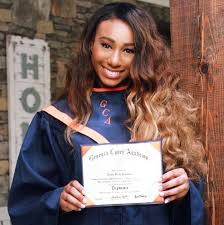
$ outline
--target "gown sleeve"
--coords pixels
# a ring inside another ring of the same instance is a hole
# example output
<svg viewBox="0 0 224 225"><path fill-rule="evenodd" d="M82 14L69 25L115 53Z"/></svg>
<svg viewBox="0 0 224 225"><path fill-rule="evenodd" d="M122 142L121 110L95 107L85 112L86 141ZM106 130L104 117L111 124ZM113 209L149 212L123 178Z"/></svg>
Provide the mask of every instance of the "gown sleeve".
<svg viewBox="0 0 224 225"><path fill-rule="evenodd" d="M203 186L203 182L195 183L191 181L190 182L190 188L188 193L186 197L178 202L173 203L172 213L172 217L173 223L171 224L177 225L181 225L179 224L186 225L205 225L205 212L204 203L202 198Z"/></svg>
<svg viewBox="0 0 224 225"><path fill-rule="evenodd" d="M52 121L52 119L49 115L43 112L38 112L33 119L27 133L20 151L11 188L9 195L8 206L9 214L11 219L12 225L58 225L58 217L60 212L59 207L59 198L64 186L69 182L69 165L66 159L66 151L69 151L69 146L64 140L64 133L65 125L56 120Z"/></svg>

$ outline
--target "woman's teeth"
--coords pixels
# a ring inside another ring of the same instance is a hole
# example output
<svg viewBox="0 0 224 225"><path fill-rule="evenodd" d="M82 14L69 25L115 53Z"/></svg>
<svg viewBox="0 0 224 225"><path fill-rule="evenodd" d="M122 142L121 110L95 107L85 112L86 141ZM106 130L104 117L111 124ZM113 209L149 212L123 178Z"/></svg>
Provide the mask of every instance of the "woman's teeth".
<svg viewBox="0 0 224 225"><path fill-rule="evenodd" d="M105 71L107 75L111 77L115 77L119 76L120 72L114 72L109 70L105 68Z"/></svg>

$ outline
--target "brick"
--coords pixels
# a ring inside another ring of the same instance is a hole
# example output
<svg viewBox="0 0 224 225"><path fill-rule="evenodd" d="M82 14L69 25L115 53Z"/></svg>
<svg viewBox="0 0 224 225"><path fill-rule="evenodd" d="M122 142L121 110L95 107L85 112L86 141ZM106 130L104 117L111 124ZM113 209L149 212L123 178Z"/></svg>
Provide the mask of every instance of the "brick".
<svg viewBox="0 0 224 225"><path fill-rule="evenodd" d="M0 69L0 82L7 82L7 78L6 69ZM0 55L4 54L5 53L6 53L3 49L1 50L0 48ZM1 83L0 85L0 97L1 95Z"/></svg>
<svg viewBox="0 0 224 225"><path fill-rule="evenodd" d="M12 4L12 0L0 0L0 3L1 5L6 4Z"/></svg>
<svg viewBox="0 0 224 225"><path fill-rule="evenodd" d="M56 74L54 75L55 74L51 74L53 75L51 78L51 98L54 102L55 98L56 94L55 95L56 84Z"/></svg>
<svg viewBox="0 0 224 225"><path fill-rule="evenodd" d="M54 26L55 30L60 30L70 32L72 30L72 26L71 25L67 25L55 23Z"/></svg>
<svg viewBox="0 0 224 225"><path fill-rule="evenodd" d="M7 123L8 123L8 112L6 111L0 111L0 124Z"/></svg>
<svg viewBox="0 0 224 225"><path fill-rule="evenodd" d="M70 47L67 45L69 44L64 43L60 41L48 41L50 47L53 48L59 49L64 48Z"/></svg>
<svg viewBox="0 0 224 225"><path fill-rule="evenodd" d="M88 8L83 7L79 6L77 6L77 12L84 14L87 12L88 12Z"/></svg>
<svg viewBox="0 0 224 225"><path fill-rule="evenodd" d="M56 87L59 88L63 88L65 83L66 72L67 72L66 68L66 64L68 64L68 62L64 61L57 61L57 70L56 83Z"/></svg>
<svg viewBox="0 0 224 225"><path fill-rule="evenodd" d="M73 28L72 33L72 34L75 38L72 39L78 39L78 41L79 41L82 31L82 27L78 26L77 26Z"/></svg>
<svg viewBox="0 0 224 225"><path fill-rule="evenodd" d="M26 27L15 25L17 24L12 24L9 28L9 33L13 33L13 34L27 37L32 38L33 38L35 33L36 33L35 29L32 28L32 29Z"/></svg>
<svg viewBox="0 0 224 225"><path fill-rule="evenodd" d="M53 22L51 21L47 21L41 20L37 22L37 33L47 34L49 33L53 33L54 31Z"/></svg>
<svg viewBox="0 0 224 225"><path fill-rule="evenodd" d="M72 18L64 18L56 16L52 16L52 19L53 23L65 25L69 25L72 26L74 25L73 20Z"/></svg>
<svg viewBox="0 0 224 225"><path fill-rule="evenodd" d="M0 97L0 111L6 111L7 109L7 99L3 97Z"/></svg>
<svg viewBox="0 0 224 225"><path fill-rule="evenodd" d="M7 32L9 29L9 25L5 23L0 21L0 31Z"/></svg>
<svg viewBox="0 0 224 225"><path fill-rule="evenodd" d="M4 48L0 48L0 56L6 56L6 49ZM0 73L2 72L1 70ZM1 73L0 76L1 77ZM0 80L1 82L1 79Z"/></svg>
<svg viewBox="0 0 224 225"><path fill-rule="evenodd" d="M10 8L12 4L12 0L0 0L0 7L3 8Z"/></svg>
<svg viewBox="0 0 224 225"><path fill-rule="evenodd" d="M80 6L86 8L91 8L93 5L94 4L90 1L85 1L81 0L83 1L78 0L77 2L77 6Z"/></svg>
<svg viewBox="0 0 224 225"><path fill-rule="evenodd" d="M37 0L33 1L21 0L15 0L13 6L13 22L24 27L31 28L35 28L39 20L47 20L49 19L50 9L50 0Z"/></svg>
<svg viewBox="0 0 224 225"><path fill-rule="evenodd" d="M86 14L78 13L77 14L77 18L82 20L86 20L87 18Z"/></svg>
<svg viewBox="0 0 224 225"><path fill-rule="evenodd" d="M4 70L0 70L0 82L6 82L7 80L7 75L5 71ZM0 86L0 97L1 95L1 91L2 91ZM1 52L1 51L0 50L0 52Z"/></svg>
<svg viewBox="0 0 224 225"><path fill-rule="evenodd" d="M62 43L57 41L50 41L48 42L50 47L52 48L56 48L57 49L62 48Z"/></svg>
<svg viewBox="0 0 224 225"><path fill-rule="evenodd" d="M9 185L9 176L7 175L3 175L5 176L0 176L0 193L8 193Z"/></svg>
<svg viewBox="0 0 224 225"><path fill-rule="evenodd" d="M57 56L58 57L59 57L70 60L71 58L72 51L71 48L65 48L60 51L58 51Z"/></svg>
<svg viewBox="0 0 224 225"><path fill-rule="evenodd" d="M82 26L83 28L85 26L86 22L86 20L81 19L77 19L76 17L75 22L76 22Z"/></svg>
<svg viewBox="0 0 224 225"><path fill-rule="evenodd" d="M9 149L8 142L0 142L0 160L7 159L9 159L9 152L8 154Z"/></svg>
<svg viewBox="0 0 224 225"><path fill-rule="evenodd" d="M2 193L4 194L0 194L0 207L7 206L8 200L8 193Z"/></svg>
<svg viewBox="0 0 224 225"><path fill-rule="evenodd" d="M5 48L5 41L1 40L0 41L0 48Z"/></svg>
<svg viewBox="0 0 224 225"><path fill-rule="evenodd" d="M0 56L0 69L5 69L6 67L6 57L4 56Z"/></svg>
<svg viewBox="0 0 224 225"><path fill-rule="evenodd" d="M48 40L53 40L61 43L66 44L67 47L70 48L70 43L71 45L74 41L74 39L75 39L73 34L72 33L68 34L67 32L63 31L56 31L58 32L53 35L48 34L47 37Z"/></svg>
<svg viewBox="0 0 224 225"><path fill-rule="evenodd" d="M45 40L46 38L46 34L41 33L37 33L35 36L36 39L40 39Z"/></svg>
<svg viewBox="0 0 224 225"><path fill-rule="evenodd" d="M60 36L64 38L68 36L68 32L64 31L60 31L58 30L56 34L56 35Z"/></svg>
<svg viewBox="0 0 224 225"><path fill-rule="evenodd" d="M0 142L7 141L8 141L8 124L1 124L0 129Z"/></svg>
<svg viewBox="0 0 224 225"><path fill-rule="evenodd" d="M0 13L1 17L0 15L0 21L3 22L12 22L12 11L7 9L0 9Z"/></svg>
<svg viewBox="0 0 224 225"><path fill-rule="evenodd" d="M77 41L75 41L71 44L71 48L78 49L79 49L80 45L81 44Z"/></svg>
<svg viewBox="0 0 224 225"><path fill-rule="evenodd" d="M51 11L52 15L61 17L66 18L74 18L76 15L76 0L63 0L65 1L57 0L52 0L51 3L52 4Z"/></svg>
<svg viewBox="0 0 224 225"><path fill-rule="evenodd" d="M9 161L7 160L0 160L0 177L1 175L5 175L9 174Z"/></svg>
<svg viewBox="0 0 224 225"><path fill-rule="evenodd" d="M5 34L1 32L0 33L0 41L3 41L5 38Z"/></svg>
<svg viewBox="0 0 224 225"><path fill-rule="evenodd" d="M1 82L0 85L0 97L7 97L7 85L5 83ZM2 72L5 70L1 71Z"/></svg>

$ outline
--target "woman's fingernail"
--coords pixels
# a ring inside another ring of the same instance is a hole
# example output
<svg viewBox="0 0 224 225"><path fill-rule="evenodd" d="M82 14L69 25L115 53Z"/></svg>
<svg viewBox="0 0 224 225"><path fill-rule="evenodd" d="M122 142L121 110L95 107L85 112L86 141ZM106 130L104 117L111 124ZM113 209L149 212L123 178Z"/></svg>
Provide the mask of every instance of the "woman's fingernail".
<svg viewBox="0 0 224 225"><path fill-rule="evenodd" d="M159 194L162 198L164 196L164 192L160 192Z"/></svg>
<svg viewBox="0 0 224 225"><path fill-rule="evenodd" d="M84 205L86 202L87 204L87 199L85 197L83 200Z"/></svg>
<svg viewBox="0 0 224 225"><path fill-rule="evenodd" d="M163 189L162 186L159 186L158 189L160 191L164 190Z"/></svg>
<svg viewBox="0 0 224 225"><path fill-rule="evenodd" d="M81 204L81 209L84 209L85 207L85 205Z"/></svg>
<svg viewBox="0 0 224 225"><path fill-rule="evenodd" d="M168 199L165 199L164 203L166 204L170 201Z"/></svg>
<svg viewBox="0 0 224 225"><path fill-rule="evenodd" d="M82 194L85 195L86 195L86 193L83 189L82 191Z"/></svg>

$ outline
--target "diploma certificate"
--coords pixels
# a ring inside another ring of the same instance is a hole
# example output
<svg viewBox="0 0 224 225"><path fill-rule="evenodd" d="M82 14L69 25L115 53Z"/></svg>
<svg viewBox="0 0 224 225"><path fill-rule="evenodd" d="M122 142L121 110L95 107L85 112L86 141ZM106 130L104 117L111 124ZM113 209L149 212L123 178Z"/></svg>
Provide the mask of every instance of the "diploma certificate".
<svg viewBox="0 0 224 225"><path fill-rule="evenodd" d="M104 144L89 146L82 146L83 182L87 200L87 206L115 205L134 204L158 204L164 202L164 198L159 195L159 181L162 174L162 163L161 144L161 140L153 141L122 144Z"/></svg>

